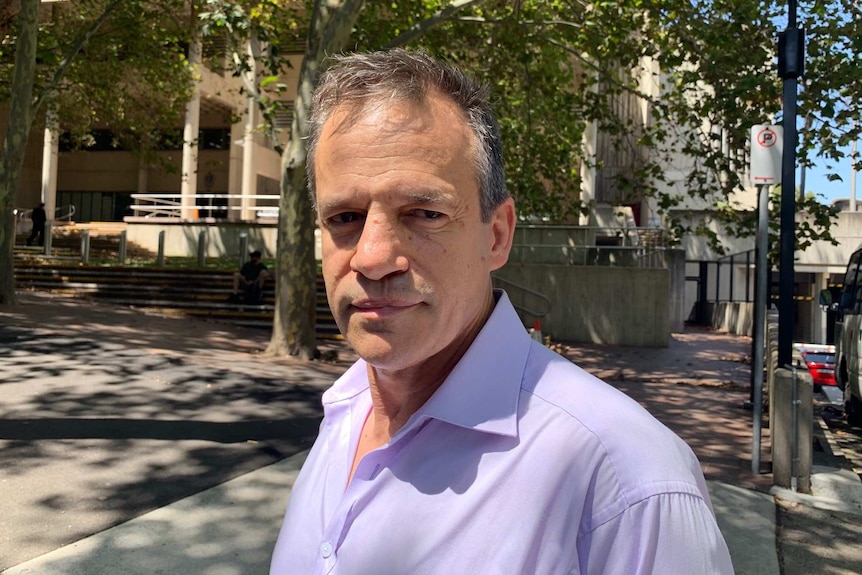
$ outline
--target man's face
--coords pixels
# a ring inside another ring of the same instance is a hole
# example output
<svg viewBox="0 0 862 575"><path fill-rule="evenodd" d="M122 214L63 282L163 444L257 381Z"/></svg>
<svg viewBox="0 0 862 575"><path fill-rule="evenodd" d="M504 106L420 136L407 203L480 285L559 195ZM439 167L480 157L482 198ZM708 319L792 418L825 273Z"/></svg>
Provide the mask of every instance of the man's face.
<svg viewBox="0 0 862 575"><path fill-rule="evenodd" d="M511 199L498 208L488 224L481 221L479 192L474 167L473 138L457 105L440 96L432 96L424 103L396 103L373 109L355 120L356 109L340 109L325 123L316 153L316 189L322 240L323 271L329 302L337 322L348 342L368 363L380 369L400 370L457 360L478 332L493 307L489 272L502 266L508 257L514 225L514 209Z"/></svg>

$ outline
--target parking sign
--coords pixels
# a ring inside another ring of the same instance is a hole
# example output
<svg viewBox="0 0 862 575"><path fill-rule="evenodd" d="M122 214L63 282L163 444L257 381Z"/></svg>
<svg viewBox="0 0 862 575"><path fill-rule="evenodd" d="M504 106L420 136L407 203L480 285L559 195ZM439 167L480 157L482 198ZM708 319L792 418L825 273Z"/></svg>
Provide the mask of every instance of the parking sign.
<svg viewBox="0 0 862 575"><path fill-rule="evenodd" d="M774 125L753 125L751 131L750 178L752 185L781 184L781 176L783 141L783 127Z"/></svg>

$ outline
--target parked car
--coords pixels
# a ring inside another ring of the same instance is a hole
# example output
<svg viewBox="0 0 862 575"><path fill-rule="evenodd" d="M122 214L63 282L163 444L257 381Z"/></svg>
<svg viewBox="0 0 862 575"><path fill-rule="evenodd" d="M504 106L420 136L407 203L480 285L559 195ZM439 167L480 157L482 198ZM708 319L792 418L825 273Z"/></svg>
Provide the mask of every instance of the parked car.
<svg viewBox="0 0 862 575"><path fill-rule="evenodd" d="M836 386L837 384L835 377L835 355L834 348L831 350L802 350L801 354L811 374L815 391L819 391L818 386Z"/></svg>
<svg viewBox="0 0 862 575"><path fill-rule="evenodd" d="M862 426L862 371L860 371L860 359L862 359L862 324L862 273L858 273L862 262L862 245L850 257L844 278L842 291L838 301L833 303L831 293L828 289L821 291L819 301L820 305L836 311L835 334L837 371L836 378L838 386L844 393L844 411L849 425Z"/></svg>
<svg viewBox="0 0 862 575"><path fill-rule="evenodd" d="M814 393L822 393L825 397L826 404L839 410L843 410L843 392L838 386L835 371L835 346L831 345L807 344L797 344L793 347L802 358L812 377L813 389Z"/></svg>

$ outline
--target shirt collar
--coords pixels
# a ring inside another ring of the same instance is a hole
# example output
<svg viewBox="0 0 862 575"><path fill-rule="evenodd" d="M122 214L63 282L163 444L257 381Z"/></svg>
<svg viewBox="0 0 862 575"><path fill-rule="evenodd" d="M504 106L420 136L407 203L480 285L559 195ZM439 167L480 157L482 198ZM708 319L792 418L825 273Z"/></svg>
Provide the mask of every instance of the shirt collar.
<svg viewBox="0 0 862 575"><path fill-rule="evenodd" d="M495 290L496 305L485 324L467 351L440 387L413 417L410 422L431 418L469 429L513 437L517 436L517 414L521 383L530 347L531 341L506 293L501 290ZM325 392L323 398L324 405L351 399L369 389L366 364L361 358Z"/></svg>
<svg viewBox="0 0 862 575"><path fill-rule="evenodd" d="M497 301L494 310L470 347L438 390L419 411L417 415L436 419L466 428L513 437L517 436L517 413L521 384L531 341L506 293L501 290L494 290Z"/></svg>

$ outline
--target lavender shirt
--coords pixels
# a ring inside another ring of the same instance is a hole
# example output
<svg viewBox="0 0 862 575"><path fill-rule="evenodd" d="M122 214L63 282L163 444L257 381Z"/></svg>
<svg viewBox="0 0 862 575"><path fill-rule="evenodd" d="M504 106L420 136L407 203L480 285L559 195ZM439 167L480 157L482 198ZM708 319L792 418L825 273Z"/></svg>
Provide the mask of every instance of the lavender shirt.
<svg viewBox="0 0 862 575"><path fill-rule="evenodd" d="M371 406L365 363L359 360L322 396L325 416L318 437L295 484L271 563L270 575L573 574L733 574L730 557L715 520L699 463L686 444L629 398L529 338L506 295L502 294L481 333L441 387L388 444L364 456L348 486L347 481L360 430Z"/></svg>

